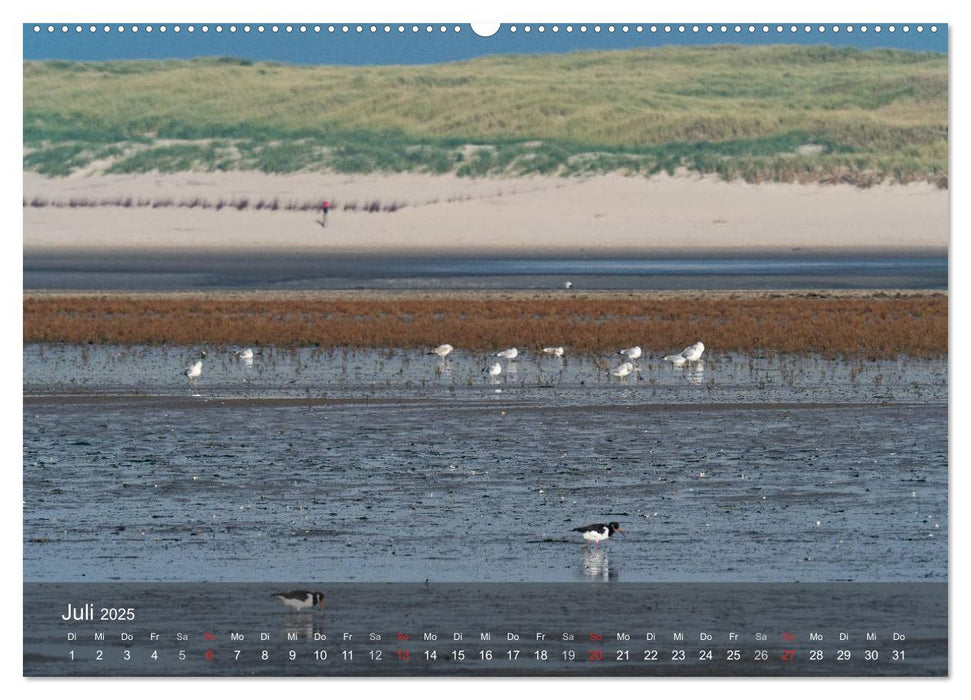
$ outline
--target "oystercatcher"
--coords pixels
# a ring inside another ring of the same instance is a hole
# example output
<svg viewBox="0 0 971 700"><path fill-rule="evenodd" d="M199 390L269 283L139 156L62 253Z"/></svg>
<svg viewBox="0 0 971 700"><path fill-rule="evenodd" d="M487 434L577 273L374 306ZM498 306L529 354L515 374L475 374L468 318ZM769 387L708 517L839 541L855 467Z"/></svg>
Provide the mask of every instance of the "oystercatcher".
<svg viewBox="0 0 971 700"><path fill-rule="evenodd" d="M594 542L597 549L600 542L608 539L616 532L622 532L619 523L615 522L607 524L598 523L575 528L572 531L581 532L586 543Z"/></svg>
<svg viewBox="0 0 971 700"><path fill-rule="evenodd" d="M301 590L297 591L274 593L270 596L276 598L295 611L318 605L323 608L326 608L324 593Z"/></svg>

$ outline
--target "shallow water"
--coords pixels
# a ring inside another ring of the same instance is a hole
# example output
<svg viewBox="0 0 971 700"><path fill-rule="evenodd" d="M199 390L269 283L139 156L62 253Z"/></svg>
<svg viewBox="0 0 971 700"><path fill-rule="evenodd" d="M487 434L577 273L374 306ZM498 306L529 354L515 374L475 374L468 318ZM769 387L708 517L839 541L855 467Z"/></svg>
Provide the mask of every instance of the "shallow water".
<svg viewBox="0 0 971 700"><path fill-rule="evenodd" d="M946 581L947 555L947 362L904 360L875 362L712 355L702 367L681 370L642 359L640 376L616 380L605 371L616 358L520 358L495 381L481 373L487 358L456 352L448 364L418 353L259 349L252 365L242 364L226 350L209 352L203 376L191 386L179 373L198 349L30 346L24 347L24 580L92 581L293 580L362 581ZM621 521L624 532L599 549L584 549L572 527L609 520Z"/></svg>
<svg viewBox="0 0 971 700"><path fill-rule="evenodd" d="M947 403L947 360L829 360L817 357L777 356L755 357L707 352L704 361L680 369L653 356L637 360L637 372L621 381L608 372L622 361L618 355L549 357L523 353L514 361L501 361L504 373L493 379L482 370L497 359L490 355L456 350L444 361L416 350L338 350L306 348L255 348L253 362L237 360L232 348L208 348L202 376L190 383L180 372L198 359L201 347L27 345L24 350L24 394L133 394L212 398L360 398L427 401L433 399L537 402L541 405L624 405L636 403L859 402L918 402Z"/></svg>
<svg viewBox="0 0 971 700"><path fill-rule="evenodd" d="M848 253L793 251L786 253L754 253L743 258L734 253L655 254L649 257L551 257L547 255L492 257L466 255L429 257L322 253L310 251L290 253L261 250L255 253L237 252L170 252L24 253L24 289L128 290L285 289L506 290L517 289L560 289L569 280L577 290L782 289L947 289L947 255L916 252Z"/></svg>

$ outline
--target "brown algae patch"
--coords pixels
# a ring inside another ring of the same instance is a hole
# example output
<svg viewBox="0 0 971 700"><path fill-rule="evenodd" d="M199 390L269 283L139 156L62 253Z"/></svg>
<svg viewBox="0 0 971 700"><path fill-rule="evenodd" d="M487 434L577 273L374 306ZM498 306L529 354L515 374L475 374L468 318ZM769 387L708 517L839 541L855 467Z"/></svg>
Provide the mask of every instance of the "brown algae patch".
<svg viewBox="0 0 971 700"><path fill-rule="evenodd" d="M478 352L511 345L535 350L552 343L567 345L573 353L595 353L627 346L634 341L651 351L675 350L699 339L722 352L815 354L830 357L892 358L897 357L938 358L947 356L948 300L946 293L869 292L865 293L802 292L728 293L438 293L279 292L273 293L84 294L24 294L24 343L148 345L264 345L336 348L425 348L444 342Z"/></svg>

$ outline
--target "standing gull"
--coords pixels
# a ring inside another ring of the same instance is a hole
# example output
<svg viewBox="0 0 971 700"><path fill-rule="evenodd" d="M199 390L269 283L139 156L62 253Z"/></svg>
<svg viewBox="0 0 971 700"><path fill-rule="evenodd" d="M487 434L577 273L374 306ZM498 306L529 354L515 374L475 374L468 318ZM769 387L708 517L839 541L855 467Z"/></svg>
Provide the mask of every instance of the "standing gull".
<svg viewBox="0 0 971 700"><path fill-rule="evenodd" d="M495 354L497 358L498 357L511 360L516 358L518 355L518 349L514 347L502 351Z"/></svg>
<svg viewBox="0 0 971 700"><path fill-rule="evenodd" d="M698 362L705 350L704 344L700 341L686 348L677 354L665 356L662 360L671 362L677 366L683 365L687 362Z"/></svg>
<svg viewBox="0 0 971 700"><path fill-rule="evenodd" d="M502 370L502 366L497 362L488 366L485 370L490 376L495 377L501 374Z"/></svg>
<svg viewBox="0 0 971 700"><path fill-rule="evenodd" d="M556 358L561 358L564 354L564 347L560 346L554 347L545 347L541 350L544 354L549 355Z"/></svg>
<svg viewBox="0 0 971 700"><path fill-rule="evenodd" d="M635 346L625 349L620 350L617 354L624 356L626 356L628 360L634 360L640 358L642 354L642 350L640 346Z"/></svg>
<svg viewBox="0 0 971 700"><path fill-rule="evenodd" d="M203 363L206 354L203 350L199 359L191 366L181 371L181 374L187 377L191 381L201 376Z"/></svg>
<svg viewBox="0 0 971 700"><path fill-rule="evenodd" d="M610 374L622 379L631 374L634 370L634 364L628 361L610 370Z"/></svg>
<svg viewBox="0 0 971 700"><path fill-rule="evenodd" d="M452 345L448 344L442 344L430 351L428 354L436 355L440 358L444 358L451 353L454 349Z"/></svg>

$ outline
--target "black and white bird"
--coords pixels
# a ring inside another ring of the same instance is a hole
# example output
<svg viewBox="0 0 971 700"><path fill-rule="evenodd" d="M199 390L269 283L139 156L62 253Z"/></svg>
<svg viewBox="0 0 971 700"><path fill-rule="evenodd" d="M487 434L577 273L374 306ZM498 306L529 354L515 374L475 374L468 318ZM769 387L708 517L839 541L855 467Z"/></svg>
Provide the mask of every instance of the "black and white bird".
<svg viewBox="0 0 971 700"><path fill-rule="evenodd" d="M326 608L324 593L301 590L296 591L275 593L271 596L278 599L293 610L298 611L318 605L322 608Z"/></svg>
<svg viewBox="0 0 971 700"><path fill-rule="evenodd" d="M206 357L206 353L204 351L200 354L200 358L191 366L181 371L181 374L187 377L190 381L201 376L203 363L202 360Z"/></svg>
<svg viewBox="0 0 971 700"><path fill-rule="evenodd" d="M619 523L615 522L607 524L598 523L574 528L573 531L582 533L583 538L588 545L591 542L595 543L595 547L599 547L599 543L608 539L617 532L622 532Z"/></svg>
<svg viewBox="0 0 971 700"><path fill-rule="evenodd" d="M240 350L235 353L237 358L244 361L252 361L254 357L254 351L250 348L245 348Z"/></svg>

